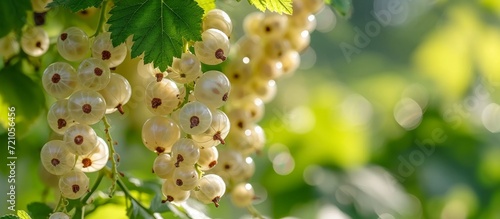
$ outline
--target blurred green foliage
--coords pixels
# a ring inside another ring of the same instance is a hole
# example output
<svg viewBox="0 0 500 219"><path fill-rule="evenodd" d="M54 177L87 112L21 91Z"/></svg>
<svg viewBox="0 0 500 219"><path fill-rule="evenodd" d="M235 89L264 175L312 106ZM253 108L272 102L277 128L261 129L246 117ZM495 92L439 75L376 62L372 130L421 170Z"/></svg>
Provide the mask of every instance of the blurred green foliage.
<svg viewBox="0 0 500 219"><path fill-rule="evenodd" d="M301 69L294 76L278 82L278 94L275 100L266 107L266 117L262 123L268 139L266 150L254 159L257 165L256 175L251 181L257 192L256 208L270 217L329 218L500 218L500 143L495 124L500 124L500 112L488 113L487 108L499 103L500 61L500 2L495 0L454 0L418 1L402 0L405 16L392 18L390 25L384 25L374 17L374 8L386 1L354 1L352 17L347 20L336 17L334 30L311 34L311 48L303 53ZM17 185L17 208L26 210L28 203L41 201L53 206L57 200L53 190L46 186L39 177L39 150L48 139L57 138L50 132L45 120L46 109L54 100L43 97L39 79L44 68L50 63L61 59L53 48L46 57L32 61L40 65L35 69L18 65L16 72L5 68L0 71L1 84L0 113L5 114L6 106L14 104L19 110ZM122 158L119 169L128 176L150 182L158 181L150 169L155 156L141 144L140 129L148 114L143 104L140 90L145 89L134 69L137 60L128 60L116 70L126 76L133 85L134 94L123 115L110 116L113 137L118 143L117 149ZM52 37L65 27L77 25L90 33L97 22L93 16L74 15L61 9L47 18L47 30ZM96 201L102 205L90 214L87 218L125 218L124 198L118 196L108 200L103 193ZM203 206L209 215L218 218L237 218L247 214L246 210L233 208L227 197L222 200L221 207ZM243 18L251 9L246 3L220 2L219 7L227 11L235 24L240 24ZM155 196L138 188L134 193L147 207ZM9 170L3 164L0 170L0 182L5 182ZM326 12L318 16L318 26L329 20ZM355 48L347 56L341 44L349 44ZM361 34L367 35L363 45L355 45ZM235 25L235 39L241 35L241 25ZM95 129L103 136L103 124L96 124ZM6 129L1 129L0 139L6 139ZM1 186L0 198L8 192ZM103 183L101 191L105 191L110 184ZM0 209L5 209L6 203L2 202ZM153 192L155 183L149 183ZM172 216L171 212L162 215Z"/></svg>

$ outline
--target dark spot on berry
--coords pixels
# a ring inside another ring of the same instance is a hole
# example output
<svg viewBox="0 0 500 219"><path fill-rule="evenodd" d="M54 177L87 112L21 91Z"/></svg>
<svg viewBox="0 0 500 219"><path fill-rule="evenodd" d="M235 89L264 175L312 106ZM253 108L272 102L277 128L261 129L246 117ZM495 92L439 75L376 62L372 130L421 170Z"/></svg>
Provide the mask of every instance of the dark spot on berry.
<svg viewBox="0 0 500 219"><path fill-rule="evenodd" d="M239 79L240 75L237 73L236 72L233 76L234 79Z"/></svg>
<svg viewBox="0 0 500 219"><path fill-rule="evenodd" d="M180 162L184 161L184 159L182 155L180 154L178 154L177 157L177 162L175 163L175 167L179 167Z"/></svg>
<svg viewBox="0 0 500 219"><path fill-rule="evenodd" d="M68 34L67 33L63 33L60 35L60 39L63 41L67 39Z"/></svg>
<svg viewBox="0 0 500 219"><path fill-rule="evenodd" d="M116 70L116 67L115 67L108 68L112 71Z"/></svg>
<svg viewBox="0 0 500 219"><path fill-rule="evenodd" d="M254 117L258 114L256 112L252 110L251 112L250 110L250 114L253 118Z"/></svg>
<svg viewBox="0 0 500 219"><path fill-rule="evenodd" d="M80 145L82 144L84 140L83 136L79 135L77 135L76 137L75 135L74 142L75 144Z"/></svg>
<svg viewBox="0 0 500 219"><path fill-rule="evenodd" d="M103 74L103 70L97 67L94 69L94 74L98 76L101 76Z"/></svg>
<svg viewBox="0 0 500 219"><path fill-rule="evenodd" d="M37 41L35 45L37 46L35 47L42 49L41 46L41 42L39 41Z"/></svg>
<svg viewBox="0 0 500 219"><path fill-rule="evenodd" d="M228 93L225 93L222 98L223 101L227 101L228 97Z"/></svg>
<svg viewBox="0 0 500 219"><path fill-rule="evenodd" d="M266 32L270 32L271 31L271 27L269 26L265 26L265 30Z"/></svg>
<svg viewBox="0 0 500 219"><path fill-rule="evenodd" d="M60 118L60 119L57 120L58 128L59 129L60 129L66 126L66 124L67 124L65 119Z"/></svg>
<svg viewBox="0 0 500 219"><path fill-rule="evenodd" d="M58 159L54 158L51 160L51 164L54 166L56 166L61 163L60 162Z"/></svg>
<svg viewBox="0 0 500 219"><path fill-rule="evenodd" d="M160 98L153 98L151 102L151 105L153 109L155 109L159 107L160 105L161 107L162 101Z"/></svg>
<svg viewBox="0 0 500 219"><path fill-rule="evenodd" d="M237 124L237 125L239 128L243 128L244 125L242 121L239 121Z"/></svg>
<svg viewBox="0 0 500 219"><path fill-rule="evenodd" d="M163 73L156 73L155 76L157 80L155 81L160 82L163 78L164 77Z"/></svg>
<svg viewBox="0 0 500 219"><path fill-rule="evenodd" d="M181 78L185 78L186 76L186 74L182 73L180 75Z"/></svg>
<svg viewBox="0 0 500 219"><path fill-rule="evenodd" d="M160 154L164 152L165 150L165 148L163 147L157 147L155 150L157 154Z"/></svg>
<svg viewBox="0 0 500 219"><path fill-rule="evenodd" d="M101 54L102 56L102 60L107 60L111 58L111 53L107 50L103 50Z"/></svg>
<svg viewBox="0 0 500 219"><path fill-rule="evenodd" d="M82 107L82 111L87 114L89 114L92 110L92 106L89 104L84 104Z"/></svg>
<svg viewBox="0 0 500 219"><path fill-rule="evenodd" d="M88 11L84 9L85 10L81 10L79 13L83 15L87 15L89 12Z"/></svg>
<svg viewBox="0 0 500 219"><path fill-rule="evenodd" d="M75 184L73 185L72 186L72 191L75 193L77 193L80 189L79 185Z"/></svg>
<svg viewBox="0 0 500 219"><path fill-rule="evenodd" d="M216 50L215 55L216 58L221 60L224 61L226 60L226 58L224 54L224 51L223 50L219 48L219 49Z"/></svg>
<svg viewBox="0 0 500 219"><path fill-rule="evenodd" d="M192 116L190 119L190 128L196 127L199 125L199 121L200 122L198 117L196 116Z"/></svg>
<svg viewBox="0 0 500 219"><path fill-rule="evenodd" d="M183 185L183 181L181 179L177 179L176 182L177 187L178 186L182 186Z"/></svg>
<svg viewBox="0 0 500 219"><path fill-rule="evenodd" d="M174 201L174 198L172 196L168 195L167 196L167 201L170 202Z"/></svg>
<svg viewBox="0 0 500 219"><path fill-rule="evenodd" d="M84 168L88 167L92 165L92 160L89 158L86 158L82 159L83 168Z"/></svg>
<svg viewBox="0 0 500 219"><path fill-rule="evenodd" d="M44 24L45 22L45 20L46 12L39 13L35 12L34 13L34 21L36 26L40 26Z"/></svg>
<svg viewBox="0 0 500 219"><path fill-rule="evenodd" d="M51 81L54 83L58 83L60 81L61 77L58 73L56 73L52 76Z"/></svg>
<svg viewBox="0 0 500 219"><path fill-rule="evenodd" d="M229 170L231 167L231 165L227 164L225 164L224 167L225 170Z"/></svg>
<svg viewBox="0 0 500 219"><path fill-rule="evenodd" d="M213 135L213 140L219 140L221 144L225 144L225 143L224 139L221 137L221 133L222 132L218 131Z"/></svg>
<svg viewBox="0 0 500 219"><path fill-rule="evenodd" d="M212 160L214 161L210 162L208 166L210 167L208 168L212 168L217 164L217 160Z"/></svg>
<svg viewBox="0 0 500 219"><path fill-rule="evenodd" d="M278 57L280 57L282 56L282 52L280 52L282 51L278 52L277 56L278 54Z"/></svg>
<svg viewBox="0 0 500 219"><path fill-rule="evenodd" d="M215 207L219 207L220 196L216 196L213 200L212 198L212 201L215 205Z"/></svg>

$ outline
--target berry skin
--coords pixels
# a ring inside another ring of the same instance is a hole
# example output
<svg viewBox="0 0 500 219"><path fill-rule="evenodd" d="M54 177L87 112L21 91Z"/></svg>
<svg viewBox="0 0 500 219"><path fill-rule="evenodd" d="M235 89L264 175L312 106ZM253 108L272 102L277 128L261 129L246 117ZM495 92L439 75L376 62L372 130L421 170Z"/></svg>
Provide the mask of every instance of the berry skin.
<svg viewBox="0 0 500 219"><path fill-rule="evenodd" d="M87 193L89 186L89 179L82 171L78 170L73 170L61 176L59 180L59 188L61 192L61 195L69 199L76 199L80 198L85 194Z"/></svg>
<svg viewBox="0 0 500 219"><path fill-rule="evenodd" d="M213 174L207 174L202 177L198 182L197 189L192 191L195 197L201 202L207 204L214 203L217 208L219 206L219 202L221 198L224 194L226 189L226 185L220 176Z"/></svg>
<svg viewBox="0 0 500 219"><path fill-rule="evenodd" d="M107 86L103 89L98 92L105 98L106 106L106 114L112 113L118 110L122 114L124 114L123 106L129 101L132 94L132 90L130 84L126 78L120 75L115 73L111 73L110 81Z"/></svg>
<svg viewBox="0 0 500 219"><path fill-rule="evenodd" d="M209 128L212 121L212 114L209 108L204 104L197 101L193 101L184 105L180 110L179 115L179 123L182 130L188 134L194 135L203 133Z"/></svg>
<svg viewBox="0 0 500 219"><path fill-rule="evenodd" d="M142 139L145 146L150 150L159 154L164 153L168 153L172 150L172 146L180 137L180 128L172 118L168 117L158 116L154 116L145 122L142 128Z"/></svg>
<svg viewBox="0 0 500 219"><path fill-rule="evenodd" d="M40 154L41 158L42 164L47 171L52 174L57 175L61 175L66 173L70 171L73 167L75 160L75 155L70 153L67 149L65 142L58 140L53 140L46 143L43 147Z"/></svg>
<svg viewBox="0 0 500 219"><path fill-rule="evenodd" d="M121 64L124 60L127 54L127 48L125 44L121 44L117 47L113 47L112 42L110 38L111 34L110 32L105 32L100 34L96 37L94 42L92 46L92 56L103 61L110 67L115 67Z"/></svg>
<svg viewBox="0 0 500 219"><path fill-rule="evenodd" d="M177 167L184 166L193 166L199 158L200 155L199 148L193 141L193 140L185 138L180 138L172 147L172 156L175 161L176 161L174 165Z"/></svg>
<svg viewBox="0 0 500 219"><path fill-rule="evenodd" d="M230 50L230 45L228 37L221 31L213 28L206 30L202 33L202 41L196 42L194 46L196 55L201 62L210 65L216 65L221 63L226 60L228 54Z"/></svg>
<svg viewBox="0 0 500 219"><path fill-rule="evenodd" d="M221 72L213 70L205 72L197 81L195 85L194 92L196 99L207 106L212 109L221 107L228 100L231 88L231 85L228 78Z"/></svg>
<svg viewBox="0 0 500 219"><path fill-rule="evenodd" d="M183 190L172 181L170 180L165 180L165 181L162 185L162 192L165 197L166 197L166 201L175 203L179 204L185 202L189 197L191 192Z"/></svg>
<svg viewBox="0 0 500 219"><path fill-rule="evenodd" d="M75 90L78 84L77 74L74 68L70 64L63 62L56 62L49 65L45 70L42 76L42 83L45 90L48 94L58 99L62 99L66 98L72 94Z"/></svg>
<svg viewBox="0 0 500 219"><path fill-rule="evenodd" d="M46 53L49 47L49 38L48 34L42 27L38 26L34 27L30 27L25 30L22 35L21 40L21 47L24 52L29 55L34 57L38 57Z"/></svg>
<svg viewBox="0 0 500 219"><path fill-rule="evenodd" d="M76 124L76 123L73 119L69 114L68 107L68 101L67 99L63 99L57 101L53 103L48 112L47 116L47 120L49 125L52 130L58 134L63 135L65 135L64 134L68 128Z"/></svg>
<svg viewBox="0 0 500 219"><path fill-rule="evenodd" d="M50 219L70 219L70 217L66 214L62 212L54 212L56 213L52 213L49 218Z"/></svg>
<svg viewBox="0 0 500 219"><path fill-rule="evenodd" d="M110 80L111 73L107 64L100 59L92 58L88 58L81 62L78 69L77 73L79 84L80 82L81 87L96 91L104 89L108 84Z"/></svg>
<svg viewBox="0 0 500 219"><path fill-rule="evenodd" d="M172 178L175 168L175 164L174 166L175 160L168 154L163 154L158 155L158 156L155 160L153 166L153 172L159 177L163 179L165 179Z"/></svg>
<svg viewBox="0 0 500 219"><path fill-rule="evenodd" d="M255 197L255 193L253 188L251 184L247 183L241 183L237 185L236 185L231 192L231 199L232 203L238 207L242 208L247 207L251 205Z"/></svg>
<svg viewBox="0 0 500 219"><path fill-rule="evenodd" d="M209 128L204 133L197 135L192 135L193 141L201 148L213 147L219 144L225 144L224 140L228 134L230 129L230 123L228 118L226 114L219 110L213 110L212 113L212 122Z"/></svg>
<svg viewBox="0 0 500 219"><path fill-rule="evenodd" d="M211 28L217 29L221 31L229 37L231 35L232 29L232 22L228 14L222 10L218 9L213 9L209 11L208 11L204 17L203 20L203 31L207 30Z"/></svg>
<svg viewBox="0 0 500 219"><path fill-rule="evenodd" d="M176 84L171 80L163 78L160 82L155 81L150 82L146 89L146 96L145 100L147 108L156 115L167 115L171 113L179 106L180 102L180 92Z"/></svg>
<svg viewBox="0 0 500 219"><path fill-rule="evenodd" d="M62 32L57 39L57 48L60 55L65 59L69 61L79 61L84 59L88 54L90 50L90 43L87 34L82 30L76 27L70 27Z"/></svg>
<svg viewBox="0 0 500 219"><path fill-rule="evenodd" d="M67 129L64 135L64 140L67 146L67 149L72 153L80 156L88 154L96 148L98 143L97 138L98 138L94 130L90 126L83 124L77 124Z"/></svg>
<svg viewBox="0 0 500 219"><path fill-rule="evenodd" d="M91 152L82 156L78 156L78 158L76 162L75 168L80 170L84 172L95 172L101 170L106 164L109 158L109 153L108 146L104 139L97 137L97 144Z"/></svg>
<svg viewBox="0 0 500 219"><path fill-rule="evenodd" d="M95 91L89 90L80 90L71 95L68 101L68 109L71 117L77 122L83 124L91 125L96 123L100 121L104 115L106 110L106 103L102 95Z"/></svg>

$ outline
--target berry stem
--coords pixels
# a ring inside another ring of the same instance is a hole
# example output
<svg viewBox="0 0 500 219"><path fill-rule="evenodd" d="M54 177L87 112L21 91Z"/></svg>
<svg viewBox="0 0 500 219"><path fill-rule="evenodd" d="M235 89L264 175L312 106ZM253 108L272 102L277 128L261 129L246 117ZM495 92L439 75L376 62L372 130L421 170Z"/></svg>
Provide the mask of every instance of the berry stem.
<svg viewBox="0 0 500 219"><path fill-rule="evenodd" d="M94 37L96 36L100 33L103 32L103 27L105 22L105 18L106 10L108 2L106 0L102 2L100 15L98 24L96 28L96 32L90 37Z"/></svg>
<svg viewBox="0 0 500 219"><path fill-rule="evenodd" d="M196 171L198 175L198 179L201 179L204 174L204 173L200 168L201 166L197 163L195 163L194 166Z"/></svg>
<svg viewBox="0 0 500 219"><path fill-rule="evenodd" d="M252 214L253 218L255 218L264 219L264 215L263 217L260 212L252 205L251 205L247 207L247 210L250 211L248 212Z"/></svg>
<svg viewBox="0 0 500 219"><path fill-rule="evenodd" d="M53 212L57 212L63 210L65 210L65 204L64 204L66 201L65 197L61 194L58 202Z"/></svg>
<svg viewBox="0 0 500 219"><path fill-rule="evenodd" d="M121 179L118 178L116 181L116 182L120 188L124 193L127 198L132 202L136 202L134 203L136 204L145 211L152 215L155 213L150 210L150 209L145 207L142 203L132 196L132 195L126 186ZM109 171L111 170L107 169L105 170Z"/></svg>
<svg viewBox="0 0 500 219"><path fill-rule="evenodd" d="M116 152L114 148L114 142L110 133L110 130L111 126L108 121L106 116L105 115L102 119L103 122L105 127L104 131L105 131L107 141L111 157L111 172L112 184L110 188L109 189L109 196L112 197L114 192L116 188L116 183L119 179L119 174L117 168L117 162L116 157L119 156Z"/></svg>

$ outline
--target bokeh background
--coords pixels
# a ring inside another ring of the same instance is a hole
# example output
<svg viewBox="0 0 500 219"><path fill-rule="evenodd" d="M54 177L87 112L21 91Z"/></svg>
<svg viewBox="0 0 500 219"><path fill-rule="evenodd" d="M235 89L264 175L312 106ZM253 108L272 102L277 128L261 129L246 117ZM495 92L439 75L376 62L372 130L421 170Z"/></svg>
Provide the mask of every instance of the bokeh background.
<svg viewBox="0 0 500 219"><path fill-rule="evenodd" d="M253 158L258 166L252 181L258 197L254 206L269 218L318 218L322 219L347 218L437 218L450 219L473 218L500 218L500 111L500 0L375 0L370 1L354 1L354 10L350 19L343 18L327 7L317 15L317 29L311 36L311 47L302 53L301 67L293 76L278 81L278 92L275 100L266 106L266 115L261 124L265 130L268 142L263 153ZM44 95L40 82L41 74L47 65L59 59L56 48L52 47L42 59L31 60L39 67L24 65L22 73L12 74L0 62L0 124L0 139L7 139L6 124L7 106L17 106L17 207L24 210L29 202L40 201L55 205L54 189L47 187L40 175L39 154L41 147L50 139L55 138L46 122L46 111L54 100ZM138 61L129 59L115 71L126 76L133 85L133 95L124 116L110 115L113 137L118 143L117 150L121 156L120 171L152 185L159 180L150 171L155 156L142 145L140 134L141 125L149 116L142 100L145 86L135 69ZM65 27L76 25L91 33L97 22L94 9L84 16L60 10L48 14L46 29L53 38ZM244 15L256 10L245 2L221 1L217 4L232 17L235 28L233 42L242 35L242 22ZM124 199L118 195L92 213L87 218L125 218ZM247 210L234 208L226 197L219 207L201 206L213 218L249 218ZM147 204L153 198L153 194L133 192ZM7 181L7 168L2 162L0 174L1 185ZM0 196L4 201L7 188L0 185ZM103 125L99 122L95 127L101 137ZM101 190L105 192L110 184L102 183ZM3 211L7 206L3 200L0 207ZM7 151L2 147L2 160Z"/></svg>

